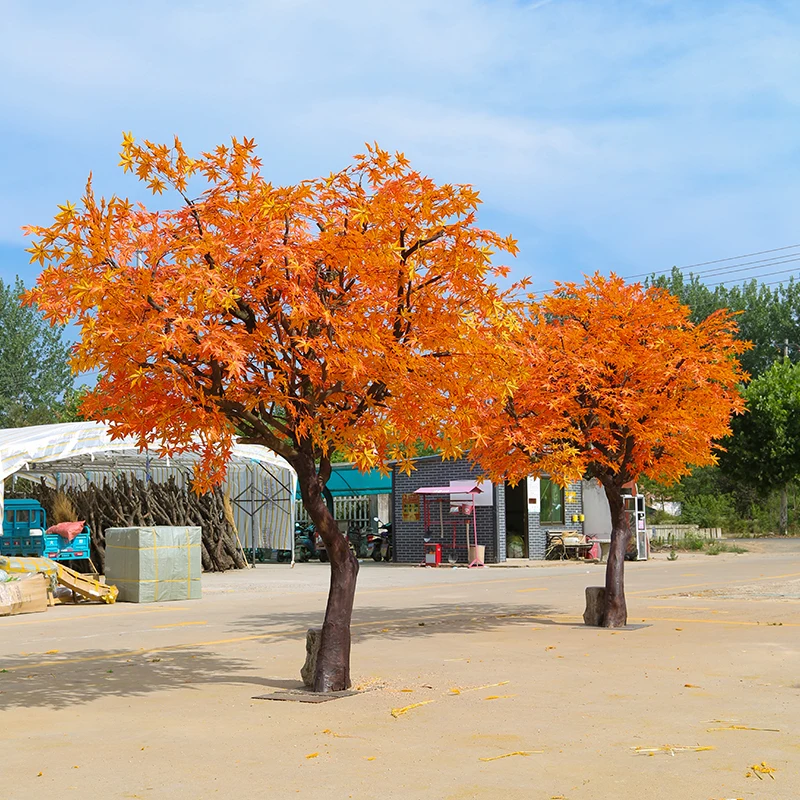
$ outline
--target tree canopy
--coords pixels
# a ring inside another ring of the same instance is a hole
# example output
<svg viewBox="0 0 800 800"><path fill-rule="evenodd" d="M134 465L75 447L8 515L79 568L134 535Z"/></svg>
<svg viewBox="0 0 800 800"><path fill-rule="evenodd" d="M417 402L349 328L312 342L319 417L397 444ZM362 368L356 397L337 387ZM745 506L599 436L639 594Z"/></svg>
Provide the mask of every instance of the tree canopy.
<svg viewBox="0 0 800 800"><path fill-rule="evenodd" d="M792 364L788 358L774 364L746 387L744 391L747 413L733 422L733 434L726 442L726 449L721 462L722 469L728 475L755 489L763 496L779 489L782 493L779 525L783 534L787 528L786 486L800 477L800 364Z"/></svg>
<svg viewBox="0 0 800 800"><path fill-rule="evenodd" d="M787 283L772 287L753 280L742 284L706 286L697 275L684 276L679 270L674 269L670 275L651 279L652 285L664 288L690 308L692 322L699 323L716 310L725 309L737 314L738 335L742 340L752 342L752 348L740 355L742 367L753 376L759 375L770 367L782 354L785 342L789 342L789 359L794 362L800 361L800 284L791 279Z"/></svg>
<svg viewBox="0 0 800 800"><path fill-rule="evenodd" d="M628 285L619 277L596 274L581 284L558 284L552 295L530 303L511 345L505 350L502 367L513 385L484 407L484 419L473 455L494 478L521 479L524 475L547 473L560 483L583 477L596 477L603 485L611 510L613 533L607 574L605 625L618 626L627 620L621 568L628 536L622 496L624 486L644 475L672 483L693 466L716 463L715 443L730 432L730 417L745 405L736 385L745 377L737 358L748 346L736 337L736 323L728 311L715 311L698 324L691 322L689 309L663 289Z"/></svg>
<svg viewBox="0 0 800 800"><path fill-rule="evenodd" d="M86 414L110 421L116 432L163 441L166 451L196 450L203 456L198 487L219 480L235 432L284 456L295 467L303 501L331 556L331 586L315 680L318 691L340 690L349 686L350 617L358 567L322 498L335 452L366 469L396 459L407 469L419 446L438 448L445 456L461 454L472 431L468 398L485 390L485 373L473 368L513 324L504 294L490 280L508 270L492 263L493 253L516 253L516 241L476 226L477 192L469 185L439 185L412 169L405 156L370 147L344 170L291 186L277 188L263 178L253 140L236 140L193 158L177 138L171 146L137 141L125 134L120 163L159 195L168 190L179 202L173 209L153 210L117 197L96 200L90 179L80 207L66 202L50 227L32 226L32 258L46 267L28 299L41 305L49 318L60 323L76 317L81 333L73 362L78 369L98 369L98 383L81 405Z"/></svg>
<svg viewBox="0 0 800 800"><path fill-rule="evenodd" d="M736 384L745 377L737 359L748 347L736 337L735 319L723 309L712 313L700 323L690 322L689 309L664 290L625 284L621 278L595 275L582 284L558 284L553 294L529 305L513 348L506 351L508 371L516 387L489 411L477 452L482 463L494 474L524 475L532 471L548 473L563 482L589 475L621 486L643 475L672 482L688 472L691 466L716 463L715 442L728 434L731 414L744 408Z"/></svg>
<svg viewBox="0 0 800 800"><path fill-rule="evenodd" d="M23 307L20 300L26 289L18 278L14 284L7 284L0 280L0 428L52 423L64 419L65 405L70 402L73 379L68 362L70 346L64 339L64 327L49 325L36 307Z"/></svg>
<svg viewBox="0 0 800 800"><path fill-rule="evenodd" d="M34 227L33 259L48 265L30 296L57 323L76 317L82 333L73 361L79 369L99 369L98 384L83 403L87 412L111 420L119 431L145 437L155 433L172 448L192 447L192 434L202 433L209 475L221 467L234 429L288 457L301 451L318 456L338 451L365 468L405 455L420 442L454 455L462 444L455 396L467 379L442 386L450 370L465 378L463 365L481 348L482 330L505 314L502 293L485 278L505 270L491 266L492 251L516 251L515 241L475 227L478 194L470 186L439 186L412 170L404 157L371 147L349 168L326 177L279 189L264 180L252 140L235 141L197 158L188 157L177 138L171 148L125 137L121 161L158 195L170 188L184 200L176 210L149 210L116 197L97 201L89 181L81 210L67 202L50 228ZM196 200L190 196L190 181L204 178L208 186Z"/></svg>

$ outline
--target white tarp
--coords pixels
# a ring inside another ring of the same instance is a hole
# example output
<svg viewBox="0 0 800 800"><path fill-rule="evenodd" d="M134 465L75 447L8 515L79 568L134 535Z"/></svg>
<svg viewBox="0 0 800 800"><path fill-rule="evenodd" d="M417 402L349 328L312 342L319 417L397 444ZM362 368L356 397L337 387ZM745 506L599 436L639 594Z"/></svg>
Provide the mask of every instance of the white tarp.
<svg viewBox="0 0 800 800"><path fill-rule="evenodd" d="M108 426L94 422L79 422L0 430L0 521L3 513L4 480L13 475L37 481L43 478L52 486L83 487L92 482L112 478L123 473L161 483L171 477L184 485L191 480L197 455L186 454L161 459L154 450L141 451L133 438L112 439ZM296 474L286 460L262 446L235 444L223 486L230 494L239 535L245 548L258 547L293 550L294 537Z"/></svg>

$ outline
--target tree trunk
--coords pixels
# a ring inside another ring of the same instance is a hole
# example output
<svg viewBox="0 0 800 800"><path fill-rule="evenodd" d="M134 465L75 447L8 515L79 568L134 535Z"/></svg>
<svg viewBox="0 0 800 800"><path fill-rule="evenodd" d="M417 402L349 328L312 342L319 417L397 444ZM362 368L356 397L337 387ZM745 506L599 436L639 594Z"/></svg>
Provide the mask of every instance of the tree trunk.
<svg viewBox="0 0 800 800"><path fill-rule="evenodd" d="M624 590L624 565L630 534L621 488L615 485L613 481L602 481L610 508L612 525L611 542L606 571L605 596L606 601L603 627L613 628L626 626L627 622L627 611Z"/></svg>
<svg viewBox="0 0 800 800"><path fill-rule="evenodd" d="M780 491L780 502L779 525L781 535L786 535L788 531L788 491L787 486L783 486Z"/></svg>
<svg viewBox="0 0 800 800"><path fill-rule="evenodd" d="M329 557L331 573L328 601L322 628L321 641L317 659L313 690L317 692L341 691L350 688L350 626L359 564L337 526L323 496L324 480L318 475L313 457L301 453L290 460L295 469L304 505L324 543Z"/></svg>

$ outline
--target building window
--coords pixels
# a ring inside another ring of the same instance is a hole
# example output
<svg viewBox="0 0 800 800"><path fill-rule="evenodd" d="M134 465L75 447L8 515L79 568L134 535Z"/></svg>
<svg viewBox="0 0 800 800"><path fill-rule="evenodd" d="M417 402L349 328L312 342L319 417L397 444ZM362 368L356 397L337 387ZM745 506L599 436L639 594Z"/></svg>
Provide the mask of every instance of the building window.
<svg viewBox="0 0 800 800"><path fill-rule="evenodd" d="M548 478L542 478L540 491L541 495L541 502L540 523L564 524L564 490L556 483Z"/></svg>

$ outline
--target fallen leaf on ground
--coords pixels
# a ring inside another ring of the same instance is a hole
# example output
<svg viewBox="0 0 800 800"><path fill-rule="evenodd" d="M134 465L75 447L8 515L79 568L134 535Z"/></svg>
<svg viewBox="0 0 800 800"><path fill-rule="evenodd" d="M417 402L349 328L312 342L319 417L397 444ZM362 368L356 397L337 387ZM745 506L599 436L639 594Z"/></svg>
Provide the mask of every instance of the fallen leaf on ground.
<svg viewBox="0 0 800 800"><path fill-rule="evenodd" d="M358 736L354 735L342 734L337 733L329 729L325 729L321 733L329 735L335 738L343 738L360 739L364 739L365 737Z"/></svg>
<svg viewBox="0 0 800 800"><path fill-rule="evenodd" d="M673 756L677 752L696 752L709 751L716 748L713 746L681 746L663 745L665 746L647 748L638 746L631 748L638 754L650 755L663 754L669 754Z"/></svg>
<svg viewBox="0 0 800 800"><path fill-rule="evenodd" d="M311 759L316 758L320 755L319 754L318 752L314 752L307 755L306 754L306 759Z"/></svg>
<svg viewBox="0 0 800 800"><path fill-rule="evenodd" d="M707 731L739 730L757 731L774 732L780 732L780 729L774 729L755 727L740 725L728 725L730 726L708 728Z"/></svg>
<svg viewBox="0 0 800 800"><path fill-rule="evenodd" d="M688 683L687 683L683 685L686 688L701 688L700 686Z"/></svg>
<svg viewBox="0 0 800 800"><path fill-rule="evenodd" d="M759 763L751 766L745 776L750 778L753 774L761 780L763 780L763 775L767 775L774 780L774 776L775 768L771 767L764 762Z"/></svg>
<svg viewBox="0 0 800 800"><path fill-rule="evenodd" d="M399 690L404 693L411 693L415 690L409 688L406 688Z"/></svg>
<svg viewBox="0 0 800 800"><path fill-rule="evenodd" d="M489 762L510 757L517 756L528 756L535 753L543 753L543 750L536 750L532 751L516 751L492 757L485 757L479 758L480 761L485 762Z"/></svg>
<svg viewBox="0 0 800 800"><path fill-rule="evenodd" d="M430 703L435 702L432 700L427 700L416 703L400 708L395 708L391 710L391 715L396 718L406 713L411 710Z"/></svg>
<svg viewBox="0 0 800 800"><path fill-rule="evenodd" d="M377 760L375 756L369 756L371 757L366 757L366 760L371 761Z"/></svg>
<svg viewBox="0 0 800 800"><path fill-rule="evenodd" d="M59 650L55 649L51 650L45 651L45 654L55 654L59 653Z"/></svg>
<svg viewBox="0 0 800 800"><path fill-rule="evenodd" d="M451 694L460 694L466 692L480 690L497 687L509 684L511 681L502 681L497 683L472 687L461 688L457 687L453 687L449 690Z"/></svg>

